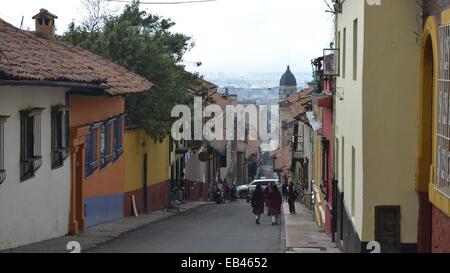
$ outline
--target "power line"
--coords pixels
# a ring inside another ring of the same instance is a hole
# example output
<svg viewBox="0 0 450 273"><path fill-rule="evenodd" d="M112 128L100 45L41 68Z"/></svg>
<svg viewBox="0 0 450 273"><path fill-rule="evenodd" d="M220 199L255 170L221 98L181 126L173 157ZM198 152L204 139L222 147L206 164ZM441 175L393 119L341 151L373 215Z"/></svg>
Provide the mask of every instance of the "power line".
<svg viewBox="0 0 450 273"><path fill-rule="evenodd" d="M195 0L193 1L184 1L166 2L139 2L139 4L148 5L169 5L186 4L197 3L214 2L219 0ZM105 1L111 2L130 3L132 3L132 1L130 0L107 0Z"/></svg>

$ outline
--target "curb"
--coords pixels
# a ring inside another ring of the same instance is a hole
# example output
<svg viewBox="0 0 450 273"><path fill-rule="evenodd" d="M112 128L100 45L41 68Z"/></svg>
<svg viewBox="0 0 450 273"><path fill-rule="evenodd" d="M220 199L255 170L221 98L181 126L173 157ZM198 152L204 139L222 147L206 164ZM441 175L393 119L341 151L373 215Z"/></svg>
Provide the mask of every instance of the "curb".
<svg viewBox="0 0 450 273"><path fill-rule="evenodd" d="M281 232L280 250L280 253L286 253L288 252L287 245L286 236L287 232L287 228L285 215L284 210L284 206L282 206L282 212L283 214Z"/></svg>
<svg viewBox="0 0 450 273"><path fill-rule="evenodd" d="M129 225L131 227L120 230L120 229L116 231L112 230L101 235L101 230L91 230L92 234L87 230L78 235L70 236L64 236L30 244L8 249L0 250L0 253L70 253L67 251L62 251L56 250L52 247L46 251L38 251L33 249L39 249L39 244L42 244L42 250L46 247L46 242L54 242L49 244L58 245L64 242L64 250L66 242L74 241L79 242L87 239L88 243L82 246L81 253L89 252L89 250L95 249L124 235L170 218L181 215L200 207L210 205L210 203L205 202L192 207L180 210L180 212L167 212L167 210L159 210L163 213L154 219L134 225ZM90 237L93 241L88 241ZM96 234L98 231L99 235ZM157 211L152 213L159 212ZM120 220L125 218L121 218Z"/></svg>
<svg viewBox="0 0 450 273"><path fill-rule="evenodd" d="M175 216L178 216L197 208L204 206L209 205L209 203L204 203L187 209L182 210L181 208L179 212L170 212L166 215L163 216L158 219L145 223L136 226L127 230L120 232L116 235L110 236L110 239L98 243L94 243L92 246L84 248L82 252L83 252L94 249L103 245L131 232L139 230L153 224L155 224L162 221L167 220Z"/></svg>

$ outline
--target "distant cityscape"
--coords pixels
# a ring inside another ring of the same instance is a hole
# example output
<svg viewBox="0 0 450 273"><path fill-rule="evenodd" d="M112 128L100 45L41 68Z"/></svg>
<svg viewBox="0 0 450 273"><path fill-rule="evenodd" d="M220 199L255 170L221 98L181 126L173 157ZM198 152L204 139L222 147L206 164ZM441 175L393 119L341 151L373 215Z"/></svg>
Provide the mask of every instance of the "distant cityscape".
<svg viewBox="0 0 450 273"><path fill-rule="evenodd" d="M278 101L279 97L279 82L283 72L277 73L209 73L205 74L205 79L214 83L219 86L219 91L223 93L227 92L232 95L237 95L238 101L242 103L251 102L256 102L256 104L270 104ZM311 81L312 76L311 73L297 73L296 76L299 89L306 87L308 82Z"/></svg>

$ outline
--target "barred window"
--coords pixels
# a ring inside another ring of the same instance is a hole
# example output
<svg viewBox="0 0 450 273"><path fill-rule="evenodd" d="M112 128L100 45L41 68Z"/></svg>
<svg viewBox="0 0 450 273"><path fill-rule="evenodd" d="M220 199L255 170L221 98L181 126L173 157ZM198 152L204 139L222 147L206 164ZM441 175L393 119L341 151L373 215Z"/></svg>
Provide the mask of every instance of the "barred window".
<svg viewBox="0 0 450 273"><path fill-rule="evenodd" d="M52 152L51 156L52 164L52 170L63 166L65 159L67 159L70 153L69 152L69 112L67 107L63 106L52 106L51 121L51 136Z"/></svg>
<svg viewBox="0 0 450 273"><path fill-rule="evenodd" d="M112 119L107 121L101 126L100 137L101 165L102 170L104 168L110 163L112 159L111 148L111 144L112 124L114 123L114 119Z"/></svg>
<svg viewBox="0 0 450 273"><path fill-rule="evenodd" d="M439 39L440 61L439 66L438 95L437 124L436 167L436 173L435 188L446 196L450 198L450 177L449 173L450 159L450 127L449 108L450 100L449 96L450 88L450 25L440 27Z"/></svg>
<svg viewBox="0 0 450 273"><path fill-rule="evenodd" d="M114 146L113 155L113 160L115 161L120 158L120 157L123 153L123 142L122 138L123 134L123 127L125 115L120 115L114 122L114 143L113 148Z"/></svg>
<svg viewBox="0 0 450 273"><path fill-rule="evenodd" d="M5 123L8 116L0 116L0 185L5 181L6 177L6 173L4 161L4 138L4 123Z"/></svg>
<svg viewBox="0 0 450 273"><path fill-rule="evenodd" d="M22 182L29 179L34 177L37 171L42 165L41 144L41 117L42 113L45 108L33 108L21 111L20 110L21 122L21 133L20 138L21 142L20 157L20 179Z"/></svg>
<svg viewBox="0 0 450 273"><path fill-rule="evenodd" d="M89 133L86 140L86 155L85 157L86 159L85 176L88 177L92 176L97 168L98 168L98 157L97 153L98 151L97 145L98 141L98 134L99 128L101 124L95 124L91 126Z"/></svg>

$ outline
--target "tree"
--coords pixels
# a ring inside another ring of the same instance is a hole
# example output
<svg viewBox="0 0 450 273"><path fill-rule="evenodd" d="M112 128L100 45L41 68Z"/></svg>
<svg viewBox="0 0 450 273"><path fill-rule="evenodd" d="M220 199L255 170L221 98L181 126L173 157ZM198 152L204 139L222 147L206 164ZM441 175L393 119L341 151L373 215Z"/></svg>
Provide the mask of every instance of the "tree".
<svg viewBox="0 0 450 273"><path fill-rule="evenodd" d="M94 16L87 16L90 21L77 26L71 23L67 32L63 34L62 40L91 51L112 61L146 78L154 84L152 91L141 94L128 95L126 99L127 116L127 123L143 127L147 133L154 138L161 141L169 134L171 126L174 121L171 117L171 109L178 104L186 104L193 98L188 96L186 90L191 86L197 84L197 75L186 72L185 67L182 63L185 53L192 49L194 45L191 38L185 35L171 32L171 28L176 24L172 21L140 10L138 0L126 6L120 15L102 16L102 11L93 11ZM99 0L89 0L94 2Z"/></svg>

